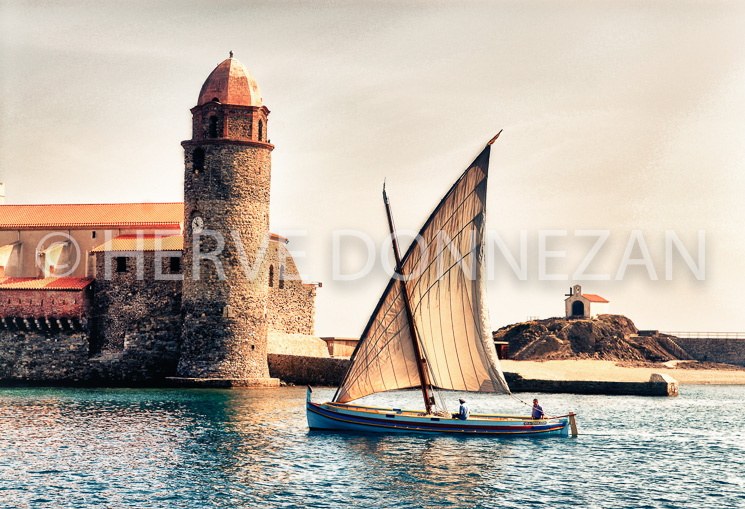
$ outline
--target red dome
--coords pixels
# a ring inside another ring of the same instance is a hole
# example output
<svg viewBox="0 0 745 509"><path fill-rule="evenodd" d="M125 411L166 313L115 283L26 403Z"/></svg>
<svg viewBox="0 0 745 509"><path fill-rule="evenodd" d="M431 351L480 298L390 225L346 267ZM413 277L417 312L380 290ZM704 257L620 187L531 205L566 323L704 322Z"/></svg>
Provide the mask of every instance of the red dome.
<svg viewBox="0 0 745 509"><path fill-rule="evenodd" d="M212 72L202 86L197 105L202 105L215 99L224 104L261 107L263 103L260 90L257 83L249 71L236 59L231 57L219 64Z"/></svg>

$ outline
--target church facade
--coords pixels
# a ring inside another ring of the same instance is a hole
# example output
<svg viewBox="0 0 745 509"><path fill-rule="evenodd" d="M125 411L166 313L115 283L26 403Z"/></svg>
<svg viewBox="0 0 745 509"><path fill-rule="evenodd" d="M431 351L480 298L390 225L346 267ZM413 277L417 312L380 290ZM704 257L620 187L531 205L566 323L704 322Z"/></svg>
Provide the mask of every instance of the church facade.
<svg viewBox="0 0 745 509"><path fill-rule="evenodd" d="M253 75L232 54L207 77L193 109L192 138L184 142L184 204L0 205L0 380L136 383L163 381L198 384L203 381L222 386L274 386L280 382L269 375L267 353L292 343L298 353L328 354L323 341L313 335L317 285L303 283L283 237L269 232L269 214L272 149L268 136L268 111Z"/></svg>

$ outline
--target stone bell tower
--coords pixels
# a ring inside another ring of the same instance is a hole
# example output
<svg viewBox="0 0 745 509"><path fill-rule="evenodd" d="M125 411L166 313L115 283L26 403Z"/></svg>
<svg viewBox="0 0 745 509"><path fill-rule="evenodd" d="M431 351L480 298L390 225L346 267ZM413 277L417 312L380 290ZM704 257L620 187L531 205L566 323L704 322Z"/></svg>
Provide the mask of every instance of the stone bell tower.
<svg viewBox="0 0 745 509"><path fill-rule="evenodd" d="M230 57L218 65L203 84L196 106L191 109L193 120L192 139L182 142L185 154L184 195L185 215L183 261L183 311L182 352L178 367L179 377L223 380L227 386L276 385L278 380L269 378L266 350L267 340L266 310L268 289L261 265L268 235L272 145L267 142L268 109L264 106L258 85L251 74L231 53Z"/></svg>

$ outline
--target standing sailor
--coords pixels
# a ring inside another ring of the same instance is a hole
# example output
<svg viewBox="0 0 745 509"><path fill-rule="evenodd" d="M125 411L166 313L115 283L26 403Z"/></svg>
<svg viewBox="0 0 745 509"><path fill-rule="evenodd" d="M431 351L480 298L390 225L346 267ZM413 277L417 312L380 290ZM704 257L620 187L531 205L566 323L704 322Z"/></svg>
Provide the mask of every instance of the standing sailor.
<svg viewBox="0 0 745 509"><path fill-rule="evenodd" d="M533 402L532 417L533 420L538 420L543 418L544 417L544 413L541 406L538 404L538 400L534 398Z"/></svg>

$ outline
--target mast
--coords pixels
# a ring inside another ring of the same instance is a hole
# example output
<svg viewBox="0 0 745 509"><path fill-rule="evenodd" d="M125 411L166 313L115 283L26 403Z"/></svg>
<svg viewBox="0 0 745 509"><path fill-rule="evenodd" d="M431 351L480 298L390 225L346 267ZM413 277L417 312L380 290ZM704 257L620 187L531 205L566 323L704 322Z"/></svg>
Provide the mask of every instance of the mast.
<svg viewBox="0 0 745 509"><path fill-rule="evenodd" d="M428 381L424 364L421 353L408 294L403 276L400 254L394 228L391 211L384 184L383 189L383 195L393 247L396 264L396 273L399 274L398 280L405 305L407 319L411 332L411 336L416 357L418 371L421 382L421 386L425 407L426 413L431 415L432 405L432 399L429 393Z"/></svg>

